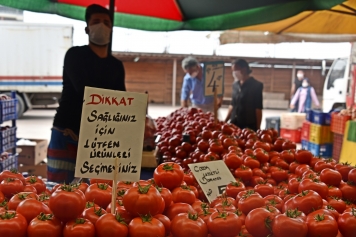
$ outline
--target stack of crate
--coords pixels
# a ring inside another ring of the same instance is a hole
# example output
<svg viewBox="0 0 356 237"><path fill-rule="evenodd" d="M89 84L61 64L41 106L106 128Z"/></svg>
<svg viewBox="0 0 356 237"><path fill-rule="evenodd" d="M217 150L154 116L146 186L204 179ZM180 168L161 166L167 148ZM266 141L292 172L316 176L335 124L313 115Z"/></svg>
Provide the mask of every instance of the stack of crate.
<svg viewBox="0 0 356 237"><path fill-rule="evenodd" d="M319 111L314 110L307 113L307 121L304 122L302 128L302 148L308 150L312 152L314 156L326 158L332 158L333 139L333 135L330 129L330 114Z"/></svg>
<svg viewBox="0 0 356 237"><path fill-rule="evenodd" d="M343 141L345 129L347 121L351 120L351 116L341 115L337 113L332 113L331 116L331 132L333 132L334 141L333 144L333 155L332 155L335 160L339 161L340 158Z"/></svg>
<svg viewBox="0 0 356 237"><path fill-rule="evenodd" d="M300 143L301 141L301 132L303 123L306 119L306 114L304 113L285 113L281 115L280 135L281 137L289 140L296 143Z"/></svg>

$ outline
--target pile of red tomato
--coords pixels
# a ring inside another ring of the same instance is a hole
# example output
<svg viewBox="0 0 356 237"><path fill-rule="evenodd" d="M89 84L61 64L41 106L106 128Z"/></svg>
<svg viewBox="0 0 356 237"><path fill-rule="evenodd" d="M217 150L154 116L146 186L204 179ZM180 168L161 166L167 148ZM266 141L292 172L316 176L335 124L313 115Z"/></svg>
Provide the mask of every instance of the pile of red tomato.
<svg viewBox="0 0 356 237"><path fill-rule="evenodd" d="M50 192L41 179L36 177L25 177L14 171L5 171L0 174L0 236L54 236L68 237L73 236L111 236L148 237L152 236L197 237L268 237L304 237L356 237L356 168L346 164L340 164L333 160L314 157L309 151L295 149L295 144L277 137L275 130L263 130L256 133L247 129L241 130L231 125L212 123L212 116L195 110L178 110L168 118L157 121L159 132L162 136L159 146L166 162L159 165L156 169L152 179L132 183L121 181L115 184L110 181L92 179L90 185L83 183L72 185L58 184ZM220 159L224 161L237 180L228 184L223 195L208 204L204 194L187 165L193 162L206 162ZM115 214L111 214L112 185L117 187ZM184 134L189 134L189 142L182 142Z"/></svg>

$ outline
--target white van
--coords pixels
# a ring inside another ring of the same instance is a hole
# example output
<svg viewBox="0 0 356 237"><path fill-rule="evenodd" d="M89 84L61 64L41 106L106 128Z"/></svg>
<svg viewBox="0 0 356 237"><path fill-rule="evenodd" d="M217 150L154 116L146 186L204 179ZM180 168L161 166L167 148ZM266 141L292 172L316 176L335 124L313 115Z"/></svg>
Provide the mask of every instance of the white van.
<svg viewBox="0 0 356 237"><path fill-rule="evenodd" d="M323 109L323 112L328 112L334 109L346 108L347 100L348 95L349 97L350 91L351 74L350 71L350 58L337 58L333 63L328 73L324 83L323 96L323 101L322 105Z"/></svg>

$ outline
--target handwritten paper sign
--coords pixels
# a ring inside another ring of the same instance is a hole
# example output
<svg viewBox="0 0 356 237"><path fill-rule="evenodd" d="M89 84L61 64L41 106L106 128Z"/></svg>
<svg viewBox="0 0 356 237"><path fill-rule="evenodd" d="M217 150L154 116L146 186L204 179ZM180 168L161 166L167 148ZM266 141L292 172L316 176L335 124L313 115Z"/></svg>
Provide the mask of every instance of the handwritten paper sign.
<svg viewBox="0 0 356 237"><path fill-rule="evenodd" d="M78 147L75 175L76 177L91 178L98 178L112 180L116 171L118 174L118 179L128 181L139 181L140 177L144 131L145 125L147 101L147 94L117 91L88 87L85 89ZM116 169L115 162L116 158L118 160Z"/></svg>
<svg viewBox="0 0 356 237"><path fill-rule="evenodd" d="M207 96L214 96L214 87L216 88L217 92L217 96L222 96L224 91L224 62L208 62L204 63L204 95Z"/></svg>
<svg viewBox="0 0 356 237"><path fill-rule="evenodd" d="M217 197L221 195L225 190L227 185L231 182L236 181L230 171L222 160L205 162L200 163L188 164L188 165L196 179L201 187L207 198L210 203Z"/></svg>

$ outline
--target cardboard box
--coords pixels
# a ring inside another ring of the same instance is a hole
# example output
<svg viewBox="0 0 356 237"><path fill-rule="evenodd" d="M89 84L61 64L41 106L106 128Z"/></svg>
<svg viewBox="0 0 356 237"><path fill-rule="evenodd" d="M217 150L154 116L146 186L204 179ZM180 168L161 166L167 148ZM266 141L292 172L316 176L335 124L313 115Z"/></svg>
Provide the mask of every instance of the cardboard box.
<svg viewBox="0 0 356 237"><path fill-rule="evenodd" d="M155 155L155 151L147 152L143 151L142 156L142 160L141 167L144 168L156 168L157 166L157 160Z"/></svg>
<svg viewBox="0 0 356 237"><path fill-rule="evenodd" d="M28 139L28 140L36 142L36 145L20 145L16 147L23 149L22 150L19 154L18 160L18 164L29 165L36 165L43 161L47 156L48 141L44 139Z"/></svg>
<svg viewBox="0 0 356 237"><path fill-rule="evenodd" d="M302 128L303 123L306 119L306 114L304 113L283 113L281 116L281 128L284 129L296 130L297 129Z"/></svg>
<svg viewBox="0 0 356 237"><path fill-rule="evenodd" d="M40 163L36 165L26 165L20 164L18 168L18 170L20 173L27 172L29 176L32 175L36 176L40 176L43 178L47 178L47 163L43 161L43 162Z"/></svg>

